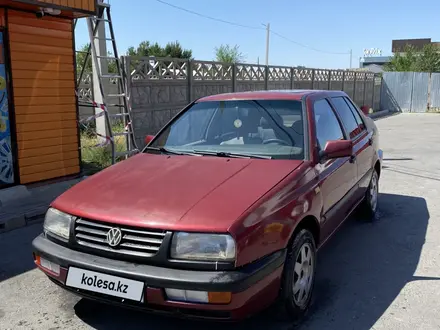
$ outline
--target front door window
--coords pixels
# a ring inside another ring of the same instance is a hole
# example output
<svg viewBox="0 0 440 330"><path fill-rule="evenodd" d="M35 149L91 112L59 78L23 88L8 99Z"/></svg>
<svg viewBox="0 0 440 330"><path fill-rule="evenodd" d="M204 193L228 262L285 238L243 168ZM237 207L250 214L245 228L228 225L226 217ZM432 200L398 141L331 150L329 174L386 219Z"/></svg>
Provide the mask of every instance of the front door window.
<svg viewBox="0 0 440 330"><path fill-rule="evenodd" d="M8 105L8 98L6 73L4 42L4 33L0 30L0 187L14 183L14 168L11 143L11 136L10 117Z"/></svg>

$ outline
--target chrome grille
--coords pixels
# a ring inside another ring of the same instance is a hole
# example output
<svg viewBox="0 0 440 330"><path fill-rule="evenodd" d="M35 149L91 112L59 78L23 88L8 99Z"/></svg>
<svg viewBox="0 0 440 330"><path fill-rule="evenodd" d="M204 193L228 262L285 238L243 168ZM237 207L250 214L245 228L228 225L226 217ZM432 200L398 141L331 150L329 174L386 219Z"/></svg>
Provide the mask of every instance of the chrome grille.
<svg viewBox="0 0 440 330"><path fill-rule="evenodd" d="M157 253L161 245L166 231L139 228L135 229L124 226L112 225L105 223L87 219L76 219L74 231L76 242L80 245L98 250L114 252L119 254L132 256L145 257L152 257ZM120 229L122 233L122 239L120 244L116 247L111 247L107 242L107 234L110 229L115 227Z"/></svg>

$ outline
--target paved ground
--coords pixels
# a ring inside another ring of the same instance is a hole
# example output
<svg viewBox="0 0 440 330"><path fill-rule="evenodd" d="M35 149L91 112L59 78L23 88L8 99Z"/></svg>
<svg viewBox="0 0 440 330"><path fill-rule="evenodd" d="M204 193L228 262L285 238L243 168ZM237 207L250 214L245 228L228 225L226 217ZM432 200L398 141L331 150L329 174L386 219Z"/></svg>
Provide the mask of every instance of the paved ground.
<svg viewBox="0 0 440 330"><path fill-rule="evenodd" d="M440 221L440 115L421 115L409 114L380 119L377 123L381 132L382 146L385 152L385 166L381 180L380 219L374 224L363 223L356 219L349 220L320 254L315 301L309 317L299 329L354 329L358 330L371 329L440 329ZM39 224L0 235L0 313L0 329L154 329L219 329L225 327L217 324L173 320L115 308L105 308L101 305L83 300L63 291L55 286L33 267L30 251L30 241L42 230ZM266 313L249 321L236 325L227 325L232 329L290 329L289 324L274 323Z"/></svg>

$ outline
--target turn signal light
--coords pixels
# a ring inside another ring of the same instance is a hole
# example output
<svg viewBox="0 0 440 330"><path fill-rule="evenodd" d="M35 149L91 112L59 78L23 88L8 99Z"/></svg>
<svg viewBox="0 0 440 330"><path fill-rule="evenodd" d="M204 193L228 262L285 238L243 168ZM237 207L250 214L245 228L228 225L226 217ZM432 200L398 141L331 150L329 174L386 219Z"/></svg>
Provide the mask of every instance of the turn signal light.
<svg viewBox="0 0 440 330"><path fill-rule="evenodd" d="M166 288L165 291L168 299L170 300L195 303L223 304L227 304L231 302L231 298L232 296L231 292L210 292L202 291L186 290L174 289Z"/></svg>
<svg viewBox="0 0 440 330"><path fill-rule="evenodd" d="M208 297L209 303L218 304L227 304L231 302L232 295L231 292L208 292Z"/></svg>

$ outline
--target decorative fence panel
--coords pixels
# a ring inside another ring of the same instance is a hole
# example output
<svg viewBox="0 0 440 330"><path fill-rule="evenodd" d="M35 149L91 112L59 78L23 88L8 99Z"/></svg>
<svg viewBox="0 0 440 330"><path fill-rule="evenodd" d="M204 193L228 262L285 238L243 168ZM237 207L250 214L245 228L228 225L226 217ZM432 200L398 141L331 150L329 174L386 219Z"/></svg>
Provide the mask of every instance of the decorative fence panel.
<svg viewBox="0 0 440 330"><path fill-rule="evenodd" d="M82 81L80 83L78 89L78 95L80 103L79 110L79 115L80 119L86 118L94 114L94 107L81 106L81 103L87 103L91 101L91 100L95 101L94 96L94 89L92 77L92 73L88 73L83 75ZM110 81L109 85L104 88L108 89L109 94L119 94L119 88L116 81ZM112 97L108 100L110 104L121 104L122 100L117 97ZM120 108L116 107L109 107L109 113L115 114L120 112Z"/></svg>
<svg viewBox="0 0 440 330"><path fill-rule="evenodd" d="M133 116L133 123L139 146L142 146L145 135L154 134L176 114L189 103L201 97L221 93L264 90L311 89L328 90L344 90L359 106L366 105L370 106L375 110L379 110L380 100L380 78L369 72L302 68L258 65L243 63L231 64L207 61L146 57L123 57L122 61L128 78L126 82L128 94ZM80 85L79 94L87 98L93 99L93 88L89 78ZM80 117L86 117L93 108L80 108ZM110 89L118 86L110 86Z"/></svg>

